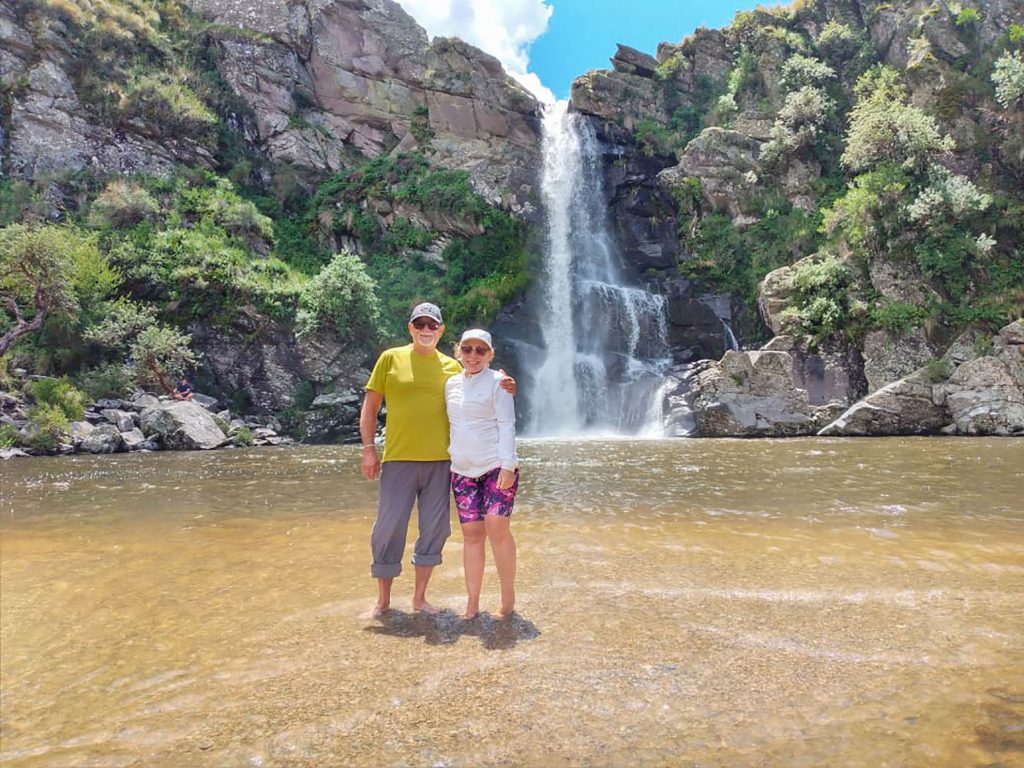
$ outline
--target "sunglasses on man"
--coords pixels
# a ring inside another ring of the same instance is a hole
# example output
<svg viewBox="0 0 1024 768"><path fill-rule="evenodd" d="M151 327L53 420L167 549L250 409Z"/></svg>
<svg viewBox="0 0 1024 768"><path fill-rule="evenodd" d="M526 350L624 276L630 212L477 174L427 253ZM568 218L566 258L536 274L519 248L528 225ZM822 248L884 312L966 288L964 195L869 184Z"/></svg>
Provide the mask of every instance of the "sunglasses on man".
<svg viewBox="0 0 1024 768"><path fill-rule="evenodd" d="M412 325L418 330L422 330L426 329L433 330L439 330L440 324L432 320L425 318L418 318L412 321Z"/></svg>

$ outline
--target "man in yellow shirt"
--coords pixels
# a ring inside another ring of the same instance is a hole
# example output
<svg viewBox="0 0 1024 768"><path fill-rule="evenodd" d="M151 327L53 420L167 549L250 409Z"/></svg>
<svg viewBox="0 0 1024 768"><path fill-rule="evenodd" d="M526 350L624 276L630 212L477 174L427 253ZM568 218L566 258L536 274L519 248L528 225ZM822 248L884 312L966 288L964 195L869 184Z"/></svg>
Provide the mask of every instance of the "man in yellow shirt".
<svg viewBox="0 0 1024 768"><path fill-rule="evenodd" d="M378 580L378 599L372 614L378 617L389 608L393 579L399 575L413 503L418 500L419 535L414 546L415 580L412 609L434 614L438 610L426 600L425 591L434 567L442 562L441 551L451 531L449 504L450 471L449 428L445 402L445 381L462 370L460 363L435 349L445 330L440 309L432 303L422 303L413 308L408 325L412 344L385 350L378 359L368 382L359 422L363 448L361 471L368 481L381 475L377 515L371 536L372 563L371 575ZM385 400L387 405L384 459L379 458L374 440L378 413ZM514 394L515 382L508 377L501 385Z"/></svg>

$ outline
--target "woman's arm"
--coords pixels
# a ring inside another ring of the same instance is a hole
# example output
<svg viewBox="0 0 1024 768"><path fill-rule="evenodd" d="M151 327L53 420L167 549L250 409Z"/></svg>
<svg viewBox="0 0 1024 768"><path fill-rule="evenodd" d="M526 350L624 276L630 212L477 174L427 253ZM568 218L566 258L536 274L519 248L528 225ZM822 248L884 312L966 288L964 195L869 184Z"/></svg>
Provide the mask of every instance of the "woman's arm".
<svg viewBox="0 0 1024 768"><path fill-rule="evenodd" d="M510 487L514 479L514 471L518 464L518 460L515 443L515 411L513 398L500 384L494 388L494 401L495 417L498 429L498 455L502 471L499 477L498 487L502 489Z"/></svg>

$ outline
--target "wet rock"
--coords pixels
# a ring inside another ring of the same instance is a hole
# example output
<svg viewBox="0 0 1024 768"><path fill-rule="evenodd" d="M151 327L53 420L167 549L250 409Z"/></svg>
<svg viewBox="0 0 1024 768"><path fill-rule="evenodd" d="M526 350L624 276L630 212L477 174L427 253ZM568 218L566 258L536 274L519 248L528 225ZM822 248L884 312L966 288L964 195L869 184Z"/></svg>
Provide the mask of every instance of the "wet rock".
<svg viewBox="0 0 1024 768"><path fill-rule="evenodd" d="M0 459L6 460L11 458L22 457L27 457L32 455L19 448L0 448Z"/></svg>

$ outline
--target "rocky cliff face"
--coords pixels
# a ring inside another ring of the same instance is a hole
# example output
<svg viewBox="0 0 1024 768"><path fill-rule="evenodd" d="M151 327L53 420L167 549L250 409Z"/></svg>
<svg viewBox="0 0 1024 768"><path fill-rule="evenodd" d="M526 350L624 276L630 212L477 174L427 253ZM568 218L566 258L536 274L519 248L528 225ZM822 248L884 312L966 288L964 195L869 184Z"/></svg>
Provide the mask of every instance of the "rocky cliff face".
<svg viewBox="0 0 1024 768"><path fill-rule="evenodd" d="M505 73L496 59L458 40L428 40L423 30L392 0L312 0L306 3L195 0L190 5L216 22L210 29L220 53L219 71L251 114L237 113L238 126L254 149L274 161L324 173L348 166L359 156L374 157L396 149L425 151L439 167L466 169L487 199L525 216L532 210L538 136L538 105L534 98ZM169 140L158 121L140 115L111 126L76 89L75 75L90 64L75 58L70 38L72 26L69 18L21 1L0 7L0 77L8 86L7 114L0 136L4 174L32 180L46 173L88 171L101 175L166 175L175 165L216 166L216 138L201 124Z"/></svg>
<svg viewBox="0 0 1024 768"><path fill-rule="evenodd" d="M532 207L538 138L538 102L506 74L496 59L457 39L428 40L425 31L392 0L311 0L305 3L193 0L190 5L225 26L218 34L224 57L221 68L227 81L255 112L256 141L273 159L320 171L332 171L348 165L351 152L373 157L398 149L425 151L438 166L466 170L488 199L518 213L528 214Z"/></svg>
<svg viewBox="0 0 1024 768"><path fill-rule="evenodd" d="M211 166L216 143L200 131L168 141L158 125L139 120L111 128L96 119L93 106L83 102L74 85L72 73L88 64L77 60L73 52L72 29L67 18L58 13L40 11L27 2L0 4L0 77L6 89L0 132L0 153L3 175L26 179L88 171L106 175L135 174L166 175L177 163L192 166Z"/></svg>

